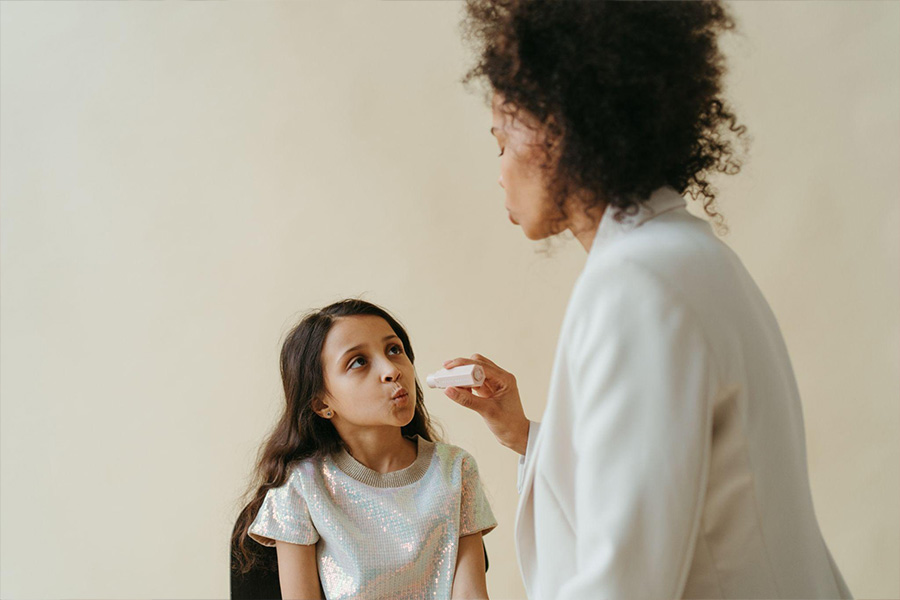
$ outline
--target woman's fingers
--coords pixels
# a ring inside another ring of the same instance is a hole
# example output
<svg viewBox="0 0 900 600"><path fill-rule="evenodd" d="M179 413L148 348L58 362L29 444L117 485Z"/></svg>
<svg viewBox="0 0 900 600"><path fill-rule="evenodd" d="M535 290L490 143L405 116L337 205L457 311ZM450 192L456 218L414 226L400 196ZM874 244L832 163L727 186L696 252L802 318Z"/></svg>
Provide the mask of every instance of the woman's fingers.
<svg viewBox="0 0 900 600"><path fill-rule="evenodd" d="M498 383L501 387L508 384L509 373L482 355L476 353L470 358L456 358L443 362L443 368L450 369L459 366L474 364L481 366L484 369L487 388L498 387L489 383L492 380Z"/></svg>
<svg viewBox="0 0 900 600"><path fill-rule="evenodd" d="M445 395L462 406L480 413L485 399L475 395L463 388L448 387L444 391Z"/></svg>
<svg viewBox="0 0 900 600"><path fill-rule="evenodd" d="M475 360L480 360L494 367L499 369L499 367L492 361L486 357L480 354L476 353L477 354L473 354L471 358Z"/></svg>
<svg viewBox="0 0 900 600"><path fill-rule="evenodd" d="M475 360L459 357L445 361L444 360L443 367L446 369L448 369L467 364L477 364Z"/></svg>
<svg viewBox="0 0 900 600"><path fill-rule="evenodd" d="M446 361L443 366L448 369L463 365L477 364L483 368L485 373L485 380L479 387L471 388L450 387L444 390L445 395L462 406L479 413L500 443L524 455L527 442L529 422L525 415L519 395L515 377L482 355L474 354L469 358L456 358Z"/></svg>
<svg viewBox="0 0 900 600"><path fill-rule="evenodd" d="M483 365L487 364L496 367L497 365L487 358L480 354L477 353L468 358L459 357L443 362L444 368L452 368L458 366L469 364L479 364Z"/></svg>

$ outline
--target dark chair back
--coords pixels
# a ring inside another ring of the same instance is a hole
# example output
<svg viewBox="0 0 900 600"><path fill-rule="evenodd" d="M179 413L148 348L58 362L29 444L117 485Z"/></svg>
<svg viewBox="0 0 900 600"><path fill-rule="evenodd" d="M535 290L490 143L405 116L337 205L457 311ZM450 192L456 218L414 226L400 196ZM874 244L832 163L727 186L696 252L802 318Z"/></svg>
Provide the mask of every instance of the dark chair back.
<svg viewBox="0 0 900 600"><path fill-rule="evenodd" d="M250 546L257 560L252 569L245 574L241 574L237 569L235 557L236 548L232 545L231 552L231 598L235 600L282 600L279 580L276 549L253 542Z"/></svg>

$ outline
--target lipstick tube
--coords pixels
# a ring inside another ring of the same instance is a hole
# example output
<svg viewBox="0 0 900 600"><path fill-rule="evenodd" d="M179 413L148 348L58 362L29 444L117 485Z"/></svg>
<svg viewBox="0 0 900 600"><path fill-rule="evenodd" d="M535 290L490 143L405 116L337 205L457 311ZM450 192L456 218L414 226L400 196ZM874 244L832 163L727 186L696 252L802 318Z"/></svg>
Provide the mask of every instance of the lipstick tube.
<svg viewBox="0 0 900 600"><path fill-rule="evenodd" d="M478 387L484 382L484 372L482 367L478 365L463 365L449 369L442 369L434 373L427 376L426 381L427 385L431 388L468 387Z"/></svg>

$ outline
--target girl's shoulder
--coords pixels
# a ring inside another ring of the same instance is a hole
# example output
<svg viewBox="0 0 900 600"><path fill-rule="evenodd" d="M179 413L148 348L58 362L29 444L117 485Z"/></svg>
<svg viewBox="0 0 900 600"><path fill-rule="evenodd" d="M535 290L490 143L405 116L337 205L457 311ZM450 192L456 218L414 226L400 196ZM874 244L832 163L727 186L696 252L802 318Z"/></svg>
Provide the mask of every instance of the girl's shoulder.
<svg viewBox="0 0 900 600"><path fill-rule="evenodd" d="M476 462L473 456L466 450L458 446L448 443L439 441L434 443L434 454L439 462L444 466L462 470L477 470Z"/></svg>
<svg viewBox="0 0 900 600"><path fill-rule="evenodd" d="M292 487L299 490L306 488L315 482L321 470L323 461L323 457L319 456L311 456L298 460L296 460L287 465L287 476L283 487Z"/></svg>

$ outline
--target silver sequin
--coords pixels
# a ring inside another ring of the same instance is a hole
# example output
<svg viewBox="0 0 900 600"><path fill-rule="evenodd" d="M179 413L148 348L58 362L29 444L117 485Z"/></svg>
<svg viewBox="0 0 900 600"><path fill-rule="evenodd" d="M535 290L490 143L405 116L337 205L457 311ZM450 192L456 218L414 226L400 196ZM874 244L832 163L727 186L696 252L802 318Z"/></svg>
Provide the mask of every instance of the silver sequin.
<svg viewBox="0 0 900 600"><path fill-rule="evenodd" d="M273 546L277 540L298 544L315 544L322 587L327 599L362 598L450 598L460 536L480 532L487 533L497 525L480 481L475 460L465 451L449 444L428 442L417 437L418 452L416 460L407 469L381 475L357 462L346 452L323 458L310 458L294 464L285 485L269 491L249 531L251 537L264 545Z"/></svg>

